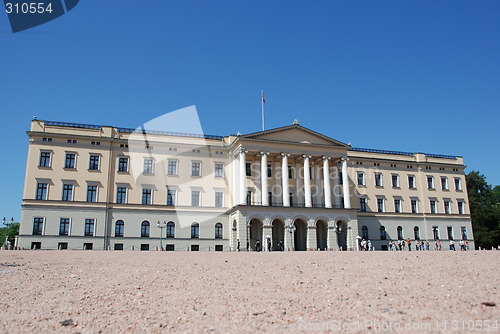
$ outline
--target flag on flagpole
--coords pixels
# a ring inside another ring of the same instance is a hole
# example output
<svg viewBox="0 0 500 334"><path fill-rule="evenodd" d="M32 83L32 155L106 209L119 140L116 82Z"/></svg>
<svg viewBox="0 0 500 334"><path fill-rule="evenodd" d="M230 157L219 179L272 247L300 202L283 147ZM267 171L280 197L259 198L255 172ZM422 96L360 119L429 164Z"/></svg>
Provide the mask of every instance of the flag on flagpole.
<svg viewBox="0 0 500 334"><path fill-rule="evenodd" d="M261 114L262 118L262 130L263 132L265 128L264 117L264 106L265 102L264 91L262 90L261 109L262 115Z"/></svg>

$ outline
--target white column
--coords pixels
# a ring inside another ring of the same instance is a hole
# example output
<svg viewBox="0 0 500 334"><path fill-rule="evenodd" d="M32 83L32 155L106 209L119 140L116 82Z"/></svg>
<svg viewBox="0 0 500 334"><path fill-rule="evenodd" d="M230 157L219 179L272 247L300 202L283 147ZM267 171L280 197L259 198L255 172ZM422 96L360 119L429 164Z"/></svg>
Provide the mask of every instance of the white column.
<svg viewBox="0 0 500 334"><path fill-rule="evenodd" d="M240 149L239 164L240 169L239 176L239 185L240 189L239 204L246 204L246 195L247 191L246 180L246 154L245 150L242 148Z"/></svg>
<svg viewBox="0 0 500 334"><path fill-rule="evenodd" d="M329 159L331 159L327 157L323 157L323 175L324 191L325 207L327 208L331 208L332 206L331 189L330 180Z"/></svg>
<svg viewBox="0 0 500 334"><path fill-rule="evenodd" d="M269 206L268 189L268 185L267 164L267 157L268 153L266 152L261 152L261 202L263 206Z"/></svg>
<svg viewBox="0 0 500 334"><path fill-rule="evenodd" d="M334 196L334 203L337 208L340 207L340 199L339 180L339 170L338 163L334 163L335 172L334 179L334 186L333 190Z"/></svg>
<svg viewBox="0 0 500 334"><path fill-rule="evenodd" d="M305 203L305 207L312 207L311 198L311 188L309 162L309 156L304 155L304 185Z"/></svg>
<svg viewBox="0 0 500 334"><path fill-rule="evenodd" d="M288 164L288 154L284 153L281 154L282 158L282 196L283 200L282 200L284 208L285 207L290 207L289 194L289 185Z"/></svg>
<svg viewBox="0 0 500 334"><path fill-rule="evenodd" d="M316 191L315 196L316 200L315 201L317 205L320 205L322 202L321 182L320 171L320 167L317 161L315 161L314 164L314 171L315 169L314 176L316 188Z"/></svg>
<svg viewBox="0 0 500 334"><path fill-rule="evenodd" d="M302 197L302 192L300 174L300 164L298 163L297 162L295 166L296 170L296 193L297 203L299 206L303 204Z"/></svg>
<svg viewBox="0 0 500 334"><path fill-rule="evenodd" d="M350 198L350 194L348 178L347 164L347 160L346 158L342 158L342 168L343 186L344 206L347 209L351 209Z"/></svg>

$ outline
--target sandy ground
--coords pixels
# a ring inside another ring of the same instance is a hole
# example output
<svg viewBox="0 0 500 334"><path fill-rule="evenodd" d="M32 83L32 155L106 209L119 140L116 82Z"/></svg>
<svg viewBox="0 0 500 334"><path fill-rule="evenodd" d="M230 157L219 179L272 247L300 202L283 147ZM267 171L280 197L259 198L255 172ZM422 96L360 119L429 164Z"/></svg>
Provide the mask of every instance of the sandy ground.
<svg viewBox="0 0 500 334"><path fill-rule="evenodd" d="M399 331L408 332L483 332L488 325L493 333L500 333L500 300L499 295L500 267L500 252L489 251L449 252L292 252L254 253L67 251L0 251L0 279L3 292L0 301L0 333L45 332L78 333L158 333L162 332L195 333L211 332L218 333L348 332Z"/></svg>

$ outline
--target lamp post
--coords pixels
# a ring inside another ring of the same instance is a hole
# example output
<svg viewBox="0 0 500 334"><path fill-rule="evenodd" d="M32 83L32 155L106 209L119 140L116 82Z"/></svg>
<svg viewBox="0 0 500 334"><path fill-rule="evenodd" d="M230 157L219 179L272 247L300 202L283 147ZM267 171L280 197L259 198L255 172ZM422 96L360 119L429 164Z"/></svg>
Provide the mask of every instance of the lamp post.
<svg viewBox="0 0 500 334"><path fill-rule="evenodd" d="M14 218L12 217L10 221L7 221L5 217L2 220L2 222L6 227L7 228L5 234L4 248L7 249L8 249L8 234L9 226L14 223Z"/></svg>
<svg viewBox="0 0 500 334"><path fill-rule="evenodd" d="M160 228L160 250L163 251L162 240L163 229L166 227L166 223L165 220L162 224L159 220L157 223L158 228Z"/></svg>
<svg viewBox="0 0 500 334"><path fill-rule="evenodd" d="M296 226L292 223L291 222L289 226L287 226L287 227L290 234L290 242L292 247L290 248L294 249L293 240L293 234L296 230Z"/></svg>

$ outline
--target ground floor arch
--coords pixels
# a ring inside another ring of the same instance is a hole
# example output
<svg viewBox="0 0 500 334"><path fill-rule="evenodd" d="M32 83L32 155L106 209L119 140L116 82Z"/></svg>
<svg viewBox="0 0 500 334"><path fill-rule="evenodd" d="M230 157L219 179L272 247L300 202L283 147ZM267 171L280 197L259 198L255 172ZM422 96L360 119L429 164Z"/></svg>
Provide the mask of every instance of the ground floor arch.
<svg viewBox="0 0 500 334"><path fill-rule="evenodd" d="M262 221L256 218L254 218L250 220L248 228L249 238L249 244L250 250L255 251L257 250L256 246L258 241L260 245L260 249L262 250L263 242L263 226Z"/></svg>
<svg viewBox="0 0 500 334"><path fill-rule="evenodd" d="M295 251L306 251L307 229L307 225L305 221L301 219L297 219L294 223L295 226L294 239L293 247Z"/></svg>
<svg viewBox="0 0 500 334"><path fill-rule="evenodd" d="M337 241L338 239L338 247L344 251L347 250L347 222L340 220L336 222L336 232L338 236Z"/></svg>
<svg viewBox="0 0 500 334"><path fill-rule="evenodd" d="M326 221L320 220L316 222L316 241L317 249L323 251L327 249L327 240L328 234L327 236L328 230Z"/></svg>
<svg viewBox="0 0 500 334"><path fill-rule="evenodd" d="M284 232L285 226L283 221L279 219L274 219L272 222L272 250L275 251L281 251L280 246L284 248Z"/></svg>

